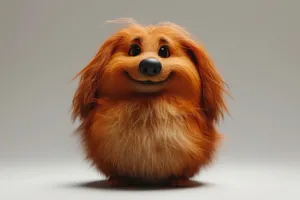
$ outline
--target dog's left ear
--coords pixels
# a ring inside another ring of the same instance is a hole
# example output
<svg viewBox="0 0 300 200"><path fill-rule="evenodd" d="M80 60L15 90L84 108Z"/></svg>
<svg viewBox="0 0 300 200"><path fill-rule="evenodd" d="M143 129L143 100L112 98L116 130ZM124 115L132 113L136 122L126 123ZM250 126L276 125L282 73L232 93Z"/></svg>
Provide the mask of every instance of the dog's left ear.
<svg viewBox="0 0 300 200"><path fill-rule="evenodd" d="M104 68L108 63L115 50L117 45L121 39L120 35L117 34L112 36L104 42L90 63L77 74L75 78L80 76L80 80L78 86L78 87L74 95L72 109L72 115L74 121L78 116L81 120L86 118L97 102L96 101L99 96L99 84L102 72Z"/></svg>
<svg viewBox="0 0 300 200"><path fill-rule="evenodd" d="M201 100L200 105L201 109L204 113L209 121L218 121L219 119L224 117L224 112L228 112L226 104L224 98L224 93L228 94L226 90L227 85L223 80L221 76L217 70L210 56L206 50L203 46L192 39L188 39L183 40L182 43L183 47L188 55L195 65L198 71L201 81Z"/></svg>

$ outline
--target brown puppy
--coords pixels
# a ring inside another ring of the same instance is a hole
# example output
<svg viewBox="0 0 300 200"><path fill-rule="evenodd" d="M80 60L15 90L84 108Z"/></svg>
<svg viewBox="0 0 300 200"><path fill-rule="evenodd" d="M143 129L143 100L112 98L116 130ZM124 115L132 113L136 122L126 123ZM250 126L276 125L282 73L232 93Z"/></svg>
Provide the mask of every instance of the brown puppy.
<svg viewBox="0 0 300 200"><path fill-rule="evenodd" d="M158 183L169 180L176 184L193 176L199 172L200 168L210 163L215 152L219 138L219 134L215 126L219 119L227 110L223 95L226 91L226 85L203 46L198 43L181 27L172 23L163 23L156 25L143 26L131 21L127 27L120 30L106 40L94 58L78 75L81 79L73 101L73 119L79 118L81 122L78 132L80 133L87 156L99 171L108 177L112 182L133 179L137 179L147 183Z"/></svg>

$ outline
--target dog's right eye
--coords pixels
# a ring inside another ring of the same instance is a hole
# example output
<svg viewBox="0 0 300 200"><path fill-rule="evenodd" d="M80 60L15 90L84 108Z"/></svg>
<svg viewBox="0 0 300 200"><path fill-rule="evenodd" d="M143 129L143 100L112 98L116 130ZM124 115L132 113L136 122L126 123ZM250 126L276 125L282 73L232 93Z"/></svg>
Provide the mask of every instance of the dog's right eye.
<svg viewBox="0 0 300 200"><path fill-rule="evenodd" d="M135 44L133 44L133 46L132 44L128 53L128 55L132 56L136 56L140 54L141 53L141 49L139 45Z"/></svg>

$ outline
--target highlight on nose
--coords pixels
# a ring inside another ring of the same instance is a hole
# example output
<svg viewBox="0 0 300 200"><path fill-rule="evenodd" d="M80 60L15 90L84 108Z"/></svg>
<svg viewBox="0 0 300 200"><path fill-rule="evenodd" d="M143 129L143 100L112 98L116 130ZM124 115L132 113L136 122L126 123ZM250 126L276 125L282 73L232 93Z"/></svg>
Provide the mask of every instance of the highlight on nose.
<svg viewBox="0 0 300 200"><path fill-rule="evenodd" d="M153 76L159 74L161 72L162 66L158 59L152 58L147 58L143 60L142 60L139 65L139 71L143 74L147 76Z"/></svg>

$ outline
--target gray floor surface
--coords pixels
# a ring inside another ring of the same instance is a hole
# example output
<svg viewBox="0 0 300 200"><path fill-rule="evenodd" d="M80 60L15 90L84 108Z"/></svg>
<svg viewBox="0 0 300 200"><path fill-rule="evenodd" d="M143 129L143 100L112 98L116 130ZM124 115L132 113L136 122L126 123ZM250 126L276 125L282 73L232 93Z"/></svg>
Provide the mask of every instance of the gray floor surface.
<svg viewBox="0 0 300 200"><path fill-rule="evenodd" d="M90 200L97 199L128 199L132 200L137 199L150 200L159 199L209 199L211 200L228 198L233 199L278 199L299 200L300 164L255 163L257 164L239 163L218 163L200 173L194 180L194 187L186 188L167 188L127 188L117 189L107 188L103 179L96 171L84 162L77 162L29 163L5 163L1 164L0 179L0 200L29 199L49 200L56 199L68 199L77 200L86 199Z"/></svg>

